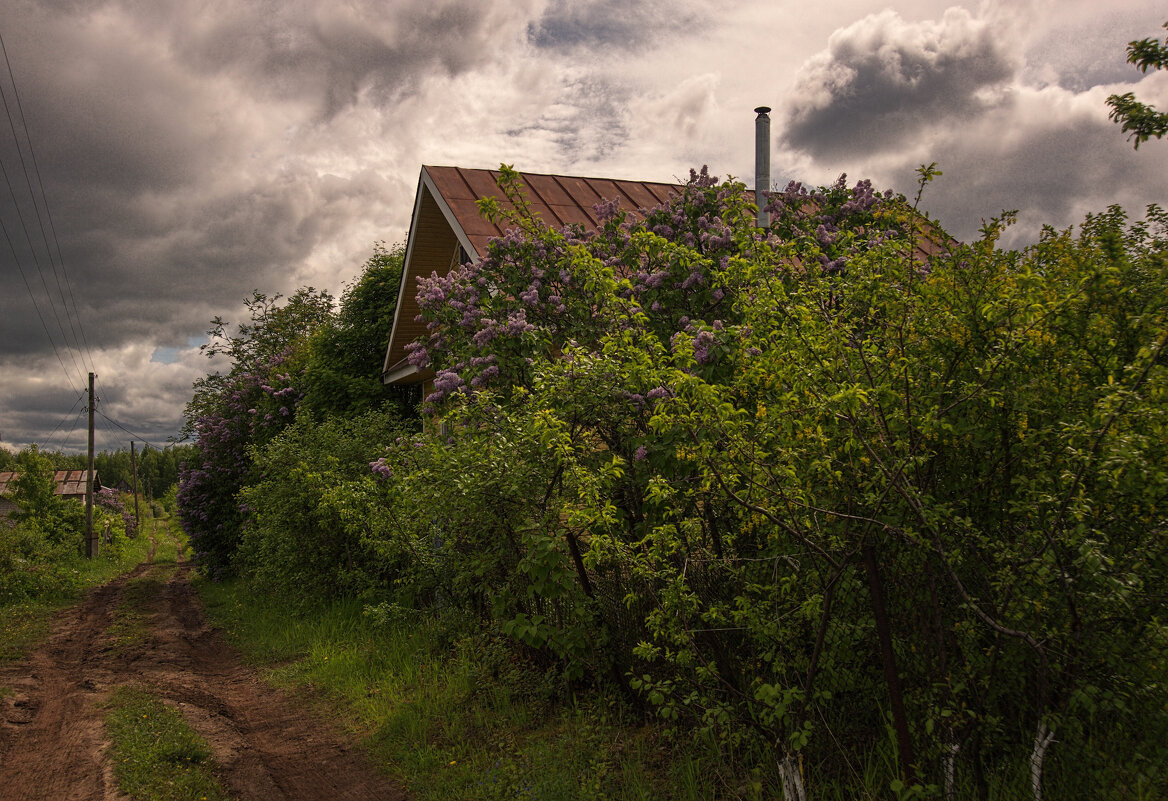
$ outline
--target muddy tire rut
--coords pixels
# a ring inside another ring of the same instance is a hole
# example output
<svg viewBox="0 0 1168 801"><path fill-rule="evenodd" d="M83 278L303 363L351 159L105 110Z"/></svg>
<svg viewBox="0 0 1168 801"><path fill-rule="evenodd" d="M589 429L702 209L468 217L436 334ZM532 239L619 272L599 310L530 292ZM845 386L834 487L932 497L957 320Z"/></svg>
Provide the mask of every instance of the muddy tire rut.
<svg viewBox="0 0 1168 801"><path fill-rule="evenodd" d="M134 685L158 696L182 712L189 725L205 737L219 767L218 776L234 798L279 801L405 799L405 795L387 778L374 771L362 752L351 750L336 728L314 716L304 705L262 682L254 671L243 665L218 632L207 625L189 579L190 563L181 562L177 567L144 563L127 575L93 590L82 603L61 614L45 644L24 660L0 667L0 686L14 691L0 699L0 797L8 801L103 801L121 799L107 757L102 704L117 686ZM159 589L139 604L144 630L126 644L110 629L129 580L156 581Z"/></svg>

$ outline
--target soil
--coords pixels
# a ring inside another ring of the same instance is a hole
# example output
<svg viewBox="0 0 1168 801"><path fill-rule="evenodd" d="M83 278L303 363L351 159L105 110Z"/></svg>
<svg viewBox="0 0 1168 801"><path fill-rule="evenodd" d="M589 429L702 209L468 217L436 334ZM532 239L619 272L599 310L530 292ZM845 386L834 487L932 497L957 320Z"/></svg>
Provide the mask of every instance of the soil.
<svg viewBox="0 0 1168 801"><path fill-rule="evenodd" d="M117 686L134 685L153 693L182 712L187 722L207 740L218 767L218 776L233 798L279 801L405 800L404 792L374 770L363 753L353 750L333 725L316 717L306 705L265 684L252 670L243 665L218 632L207 625L189 580L190 564L181 560L177 568L144 563L127 575L93 590L81 604L61 614L46 644L22 661L0 666L0 687L10 691L0 698L0 797L8 801L110 801L126 798L118 790L107 756L103 703ZM145 606L147 633L127 645L109 631L128 579L152 574L160 580L170 572L169 578Z"/></svg>

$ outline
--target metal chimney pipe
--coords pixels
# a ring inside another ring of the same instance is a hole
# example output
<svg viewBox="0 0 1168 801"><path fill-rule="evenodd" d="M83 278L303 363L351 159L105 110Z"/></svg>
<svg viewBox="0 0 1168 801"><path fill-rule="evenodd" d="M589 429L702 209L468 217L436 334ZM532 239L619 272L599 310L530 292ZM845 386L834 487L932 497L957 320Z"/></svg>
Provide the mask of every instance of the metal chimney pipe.
<svg viewBox="0 0 1168 801"><path fill-rule="evenodd" d="M771 107L761 106L755 109L756 115L755 194L758 211L757 222L760 227L768 227L770 223L770 213L764 210L766 203L766 194L770 187L770 119L768 115Z"/></svg>

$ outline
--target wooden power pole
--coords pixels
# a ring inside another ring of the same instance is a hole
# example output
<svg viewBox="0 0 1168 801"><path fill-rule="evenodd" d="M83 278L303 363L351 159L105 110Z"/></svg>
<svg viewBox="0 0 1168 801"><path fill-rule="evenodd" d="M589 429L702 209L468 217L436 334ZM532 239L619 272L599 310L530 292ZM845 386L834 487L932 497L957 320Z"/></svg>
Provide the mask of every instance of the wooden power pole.
<svg viewBox="0 0 1168 801"><path fill-rule="evenodd" d="M93 559L98 555L99 545L94 533L93 522L94 447L94 414L95 410L94 395L94 373L90 372L88 379L88 452L86 485L85 518L86 558Z"/></svg>
<svg viewBox="0 0 1168 801"><path fill-rule="evenodd" d="M138 494L135 442L131 440L131 443L132 485L134 498L135 516L135 534L140 530L140 520Z"/></svg>

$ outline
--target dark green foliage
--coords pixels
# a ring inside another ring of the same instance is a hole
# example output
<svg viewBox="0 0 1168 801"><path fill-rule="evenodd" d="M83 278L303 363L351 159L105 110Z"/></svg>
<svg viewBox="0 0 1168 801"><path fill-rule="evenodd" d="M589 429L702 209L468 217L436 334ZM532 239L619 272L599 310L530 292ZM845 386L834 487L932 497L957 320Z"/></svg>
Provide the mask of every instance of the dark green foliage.
<svg viewBox="0 0 1168 801"><path fill-rule="evenodd" d="M409 357L438 374L428 404L438 417L425 433L396 437L388 419L289 416L262 424L264 403L311 375L303 349L219 385L217 416L201 430L241 467L212 522L243 526L239 564L257 584L300 599L360 594L388 616L451 608L575 685L610 680L636 696L680 736L700 738L772 796L791 782L856 790L856 754L876 765L875 793L985 797L1002 777L1023 776L1053 731L1044 784L1058 797L1123 796L1164 781L1168 646L1161 589L1168 581L1168 217L1156 206L1134 224L1117 207L1087 220L1078 232L1049 230L1025 251L997 250L1007 215L986 225L982 242L960 247L897 195L875 193L868 182L773 194L771 231L758 229L746 187L695 173L683 196L634 223L614 205L603 209L600 232L551 231L526 215L513 171L502 170L515 228L480 261L421 282L418 295L431 335ZM1073 767L1091 755L1106 766L1087 774ZM928 264L919 259L921 239L934 244ZM922 188L938 171L921 169Z"/></svg>
<svg viewBox="0 0 1168 801"><path fill-rule="evenodd" d="M196 382L194 395L187 408L187 432L196 436L193 454L180 466L180 483L177 498L183 524L199 563L215 576L229 572L248 514L240 508L239 492L264 478L255 472L252 459L304 411L320 421L331 415L355 415L387 397L380 388L380 364L372 355L384 346L396 296L396 276L400 275L400 249L388 251L379 248L367 263L360 279L346 291L340 311L335 310L331 294L308 287L299 290L284 302L256 291L247 303L250 316L232 335L222 318L213 319L207 354L228 356L232 363L226 374L211 374ZM378 337L376 345L364 337Z"/></svg>
<svg viewBox="0 0 1168 801"><path fill-rule="evenodd" d="M28 599L55 595L74 586L77 579L76 561L80 558L84 542L85 514L84 504L77 499L65 499L55 494L54 465L50 455L42 454L35 445L17 454L13 467L20 474L10 482L8 498L18 506L9 519L0 517L0 605ZM113 493L108 492L102 497L95 498L94 527L100 536L109 533L109 540L101 542L100 553L104 560L117 560L126 544L126 521L120 511L121 503Z"/></svg>
<svg viewBox="0 0 1168 801"><path fill-rule="evenodd" d="M399 421L382 411L370 411L350 419L328 418L319 421L306 414L253 454L255 478L237 496L247 519L236 564L258 587L285 598L312 600L369 595L382 599L395 577L384 559L380 558L372 533L384 514L369 463L402 433Z"/></svg>
<svg viewBox="0 0 1168 801"><path fill-rule="evenodd" d="M171 445L161 449L143 443L137 451L138 490L141 495L150 499L160 498L178 484L178 464L194 455L194 445ZM95 469L104 486L128 490L133 487L133 474L130 450L126 447L115 451L103 451L96 453L94 461Z"/></svg>
<svg viewBox="0 0 1168 801"><path fill-rule="evenodd" d="M1114 94L1108 97L1107 103L1112 109L1108 116L1114 121L1121 124L1123 132L1128 132L1135 148L1150 138L1163 138L1168 132L1168 112L1162 112L1137 100L1134 94L1129 92L1122 95ZM1162 44L1153 37L1129 42L1126 60L1145 73L1149 70L1168 69L1168 37ZM1168 22L1163 26L1168 29Z"/></svg>
<svg viewBox="0 0 1168 801"><path fill-rule="evenodd" d="M381 370L392 325L401 278L404 246L399 244L387 249L380 244L364 266L362 273L354 283L347 287L342 297L339 312L316 331L309 345L310 354L304 371L302 408L319 418L329 415L357 415L384 402L398 399L399 393L385 387L381 380Z"/></svg>
<svg viewBox="0 0 1168 801"><path fill-rule="evenodd" d="M75 500L65 500L55 494L56 483L54 479L55 466L49 455L41 454L35 444L17 455L15 468L20 474L10 482L9 497L18 506L11 516L17 522L36 527L52 543L66 542L79 545L84 522L84 507Z"/></svg>

